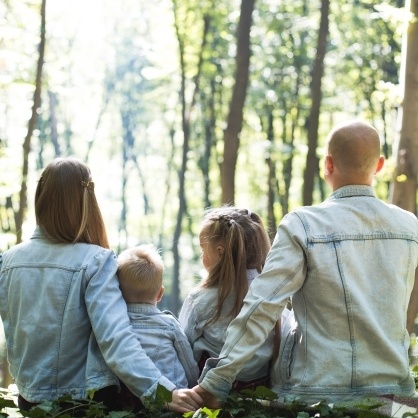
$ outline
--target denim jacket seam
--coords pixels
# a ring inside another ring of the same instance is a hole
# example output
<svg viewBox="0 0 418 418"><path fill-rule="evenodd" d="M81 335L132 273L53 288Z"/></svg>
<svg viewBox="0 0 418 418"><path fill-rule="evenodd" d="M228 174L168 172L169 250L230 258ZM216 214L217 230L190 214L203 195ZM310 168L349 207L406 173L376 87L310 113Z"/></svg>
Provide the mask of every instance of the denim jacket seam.
<svg viewBox="0 0 418 418"><path fill-rule="evenodd" d="M70 280L67 284L65 294L65 301L66 303L61 305L61 309L59 313L59 322L60 320L59 332L56 337L56 342L55 342L57 349L55 350L56 356L55 354L54 368L53 373L54 385L57 386L58 379L57 377L59 361L59 354L60 352L59 347L60 343L62 340L62 332L64 328L64 321L63 321L66 304L68 301L68 296L69 290L71 286Z"/></svg>
<svg viewBox="0 0 418 418"><path fill-rule="evenodd" d="M67 266L67 265L48 263L40 263L36 262L30 263L26 262L16 263L15 261L12 265L4 267L2 270L4 272L18 268L42 268L55 269L64 270L70 272L79 272L83 270L84 266L76 267Z"/></svg>
<svg viewBox="0 0 418 418"><path fill-rule="evenodd" d="M190 361L191 359L187 351L187 344L190 348L190 352L193 356L193 353L191 347L187 340L187 336L183 336L181 332L177 328L173 327L174 340L182 350L182 357L180 356L177 354L179 361L185 370L186 378L188 380L189 375L193 375L193 377L199 377L194 375L193 368L196 364L193 357L193 362ZM183 364L182 358L183 356L186 363L187 364ZM187 371L186 369L187 366Z"/></svg>
<svg viewBox="0 0 418 418"><path fill-rule="evenodd" d="M347 312L349 329L350 333L350 344L352 348L352 364L351 387L353 388L357 387L357 350L355 338L355 334L353 314L352 310L351 295L345 279L345 276L344 272L341 268L341 257L339 253L339 245L334 241L334 246L335 250L338 268L340 274L340 278L344 294L344 298Z"/></svg>
<svg viewBox="0 0 418 418"><path fill-rule="evenodd" d="M305 233L305 250L307 250L308 246L309 239L308 238L310 235L309 229L309 225L303 213L295 212L295 214L299 219L304 229Z"/></svg>

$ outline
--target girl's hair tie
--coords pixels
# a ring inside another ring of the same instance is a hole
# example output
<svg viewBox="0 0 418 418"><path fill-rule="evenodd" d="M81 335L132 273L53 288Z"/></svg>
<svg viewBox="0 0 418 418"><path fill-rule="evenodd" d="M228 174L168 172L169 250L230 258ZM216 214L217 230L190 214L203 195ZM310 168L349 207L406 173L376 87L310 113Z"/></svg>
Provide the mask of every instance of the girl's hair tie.
<svg viewBox="0 0 418 418"><path fill-rule="evenodd" d="M94 182L90 179L86 180L82 180L81 183L82 186L87 188L91 190L94 189Z"/></svg>

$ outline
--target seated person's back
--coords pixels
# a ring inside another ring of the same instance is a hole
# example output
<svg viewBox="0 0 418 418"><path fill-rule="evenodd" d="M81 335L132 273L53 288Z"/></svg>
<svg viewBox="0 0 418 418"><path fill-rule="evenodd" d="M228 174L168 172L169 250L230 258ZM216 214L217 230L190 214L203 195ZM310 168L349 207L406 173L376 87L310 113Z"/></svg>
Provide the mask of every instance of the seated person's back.
<svg viewBox="0 0 418 418"><path fill-rule="evenodd" d="M160 255L153 245L142 245L123 251L118 257L118 276L122 293L127 304L129 317L133 328L143 348L162 374L173 382L177 388L183 388L192 387L197 384L198 374L198 369L188 340L174 315L167 311L162 311L156 306L163 296L164 290L162 283L164 265Z"/></svg>

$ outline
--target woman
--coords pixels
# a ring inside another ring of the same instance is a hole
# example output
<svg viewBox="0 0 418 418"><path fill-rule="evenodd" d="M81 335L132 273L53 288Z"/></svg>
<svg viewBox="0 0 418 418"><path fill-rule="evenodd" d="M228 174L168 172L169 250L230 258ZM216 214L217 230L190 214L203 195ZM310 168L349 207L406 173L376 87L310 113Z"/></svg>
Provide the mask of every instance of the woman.
<svg viewBox="0 0 418 418"><path fill-rule="evenodd" d="M58 158L50 163L43 172L37 186L35 198L35 211L37 226L31 239L14 247L0 256L0 314L4 325L10 371L19 390L19 408L25 409L44 401L53 400L68 394L77 399L86 398L90 390L96 390L96 399L105 401L109 407L114 407L120 379L143 401L154 394L159 383L172 391L173 398L169 406L171 410L182 412L197 409L201 397L193 397L191 401L187 399L187 390L174 390L175 386L162 375L147 356L131 330L126 305L122 297L116 275L117 265L114 253L110 250L104 223L94 192L94 186L89 169L84 163L72 158Z"/></svg>

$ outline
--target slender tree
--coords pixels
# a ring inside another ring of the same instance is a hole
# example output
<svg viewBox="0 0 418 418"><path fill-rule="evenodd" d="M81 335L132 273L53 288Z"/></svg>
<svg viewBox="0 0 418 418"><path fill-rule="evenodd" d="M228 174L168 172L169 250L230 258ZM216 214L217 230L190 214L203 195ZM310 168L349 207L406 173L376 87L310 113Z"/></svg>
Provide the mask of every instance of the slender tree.
<svg viewBox="0 0 418 418"><path fill-rule="evenodd" d="M329 10L330 0L321 0L321 15L318 39L316 57L314 64L311 85L311 94L312 100L310 113L308 121L308 151L304 175L303 202L304 205L311 205L313 200L314 179L318 173L318 159L316 152L318 141L318 135L320 108L322 96L321 91L323 72L324 74L324 60L326 51L329 28Z"/></svg>
<svg viewBox="0 0 418 418"><path fill-rule="evenodd" d="M266 131L267 140L269 141L269 147L270 151L267 153L265 161L267 165L268 169L267 183L267 193L268 197L267 210L268 230L271 241L274 239L276 232L277 227L277 223L275 214L274 205L276 199L276 195L279 189L278 184L276 172L276 166L274 158L272 158L272 151L274 147L274 143L275 139L274 134L274 120L273 109L270 107L267 112L268 112L267 121L267 127L263 129Z"/></svg>
<svg viewBox="0 0 418 418"><path fill-rule="evenodd" d="M210 18L209 14L205 14L203 18L203 29L200 48L198 55L197 71L193 81L193 88L190 101L187 100L186 86L187 82L186 55L185 57L186 39L180 28L180 20L178 14L178 4L177 0L173 0L174 19L174 23L179 49L179 55L181 78L180 92L181 110L181 117L183 140L181 164L178 171L179 185L178 198L179 196L179 205L173 239L172 249L173 257L173 278L171 298L172 304L171 308L175 313L180 309L180 288L179 284L180 266L179 242L182 230L182 224L183 218L187 210L187 204L185 190L185 186L188 156L190 147L191 115L195 105L198 94L200 90L200 79L204 56L203 52L205 49L210 22Z"/></svg>
<svg viewBox="0 0 418 418"><path fill-rule="evenodd" d="M41 18L39 52L36 73L35 87L33 99L32 113L28 123L28 128L26 136L23 143L23 153L22 176L21 187L19 195L19 207L15 215L16 235L16 242L18 243L22 241L22 227L27 207L27 180L29 165L29 155L31 147L31 140L38 118L38 112L41 102L42 75L44 60L46 37L46 0L42 0L40 12Z"/></svg>
<svg viewBox="0 0 418 418"><path fill-rule="evenodd" d="M252 22L252 15L254 8L255 0L242 0L241 5L240 17L238 27L237 41L236 64L235 82L230 103L226 129L224 133L224 147L223 162L221 166L221 179L222 195L221 199L223 204L233 204L235 196L235 176L239 145L240 142L239 137L242 127L243 117L243 109L245 101L249 75L250 51L250 33Z"/></svg>
<svg viewBox="0 0 418 418"><path fill-rule="evenodd" d="M417 214L417 187L418 165L418 93L418 50L416 46L418 42L418 0L407 0L405 7L407 18L404 35L403 56L401 67L401 82L403 93L403 98L399 115L401 123L397 156L397 163L390 195L390 202ZM414 323L418 310L418 270L407 313L407 325L409 332L414 332Z"/></svg>

